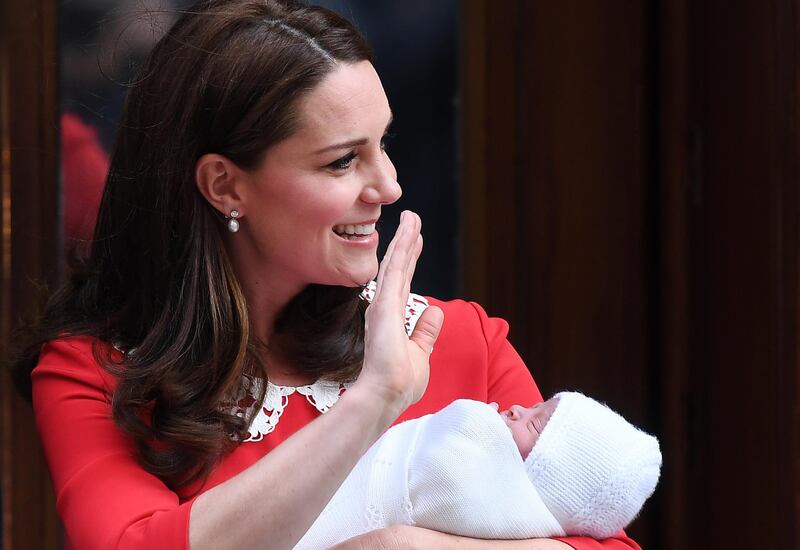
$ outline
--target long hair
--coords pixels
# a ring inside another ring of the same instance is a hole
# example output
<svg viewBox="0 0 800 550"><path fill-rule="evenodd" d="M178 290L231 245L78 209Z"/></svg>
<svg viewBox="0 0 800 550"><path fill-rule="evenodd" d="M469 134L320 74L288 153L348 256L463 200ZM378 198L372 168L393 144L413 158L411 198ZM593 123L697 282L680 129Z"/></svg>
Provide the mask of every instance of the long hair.
<svg viewBox="0 0 800 550"><path fill-rule="evenodd" d="M238 392L246 375L266 378L266 369L259 359L260 344L250 333L246 302L222 242L223 218L198 192L193 171L198 158L207 153L220 153L247 170L256 167L270 147L291 135L298 125L297 100L314 88L337 64L371 60L372 54L365 40L349 22L330 11L289 0L209 0L185 11L167 34L157 43L128 95L116 139L90 254L72 267L70 278L49 300L40 318L28 328L26 341L15 363L16 378L24 393L30 395L30 375L43 344L52 339L72 335L96 336L95 358L118 379L112 402L114 422L135 440L143 466L175 489L206 477L217 461L242 439L252 418L239 418L220 405ZM354 379L363 361L363 303L358 297L360 289L310 285L285 308L276 323L278 350L292 357L299 371L334 380ZM109 342L126 352L121 359L110 351Z"/></svg>

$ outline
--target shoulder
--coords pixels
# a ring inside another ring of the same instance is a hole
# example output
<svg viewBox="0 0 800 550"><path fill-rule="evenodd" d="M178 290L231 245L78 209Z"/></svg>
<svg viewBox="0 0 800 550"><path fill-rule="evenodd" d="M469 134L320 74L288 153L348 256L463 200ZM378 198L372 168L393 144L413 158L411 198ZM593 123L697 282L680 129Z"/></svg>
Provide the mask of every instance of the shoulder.
<svg viewBox="0 0 800 550"><path fill-rule="evenodd" d="M492 349L500 343L506 342L509 328L507 322L500 318L489 316L481 305L474 302L459 299L444 301L431 297L426 297L428 304L441 308L444 313L444 321L440 335L436 343L439 348L455 349L460 357L464 351L474 357L477 352L485 361L489 361L492 354Z"/></svg>
<svg viewBox="0 0 800 550"><path fill-rule="evenodd" d="M438 306L445 313L445 327L449 330L462 332L485 333L495 332L495 325L504 329L507 334L508 324L502 319L489 316L481 305L474 302L458 299L443 301L433 297L426 297L428 304Z"/></svg>
<svg viewBox="0 0 800 550"><path fill-rule="evenodd" d="M439 410L457 398L468 398L484 402L497 401L505 408L514 403L533 403L541 400L540 394L527 367L508 340L509 325L505 320L487 315L486 311L477 303L461 300L442 301L432 297L426 297L427 303L440 307L444 313L444 322L431 357L430 383L425 395L417 407L410 409L409 416Z"/></svg>
<svg viewBox="0 0 800 550"><path fill-rule="evenodd" d="M43 345L40 355L38 368L58 366L65 367L89 363L98 364L97 357L114 353L114 348L110 344L91 336L81 335L83 336L69 336L52 340Z"/></svg>
<svg viewBox="0 0 800 550"><path fill-rule="evenodd" d="M439 307L444 313L445 319L441 339L446 333L459 334L471 333L477 335L482 333L489 336L499 332L504 339L508 330L508 324L502 319L489 317L483 308L477 303L460 299L444 301L430 296L425 296L411 292L408 298L406 306L406 329L410 334L422 313L431 305ZM365 287L362 293L362 298L370 303L374 297L376 285L375 281L371 281Z"/></svg>
<svg viewBox="0 0 800 550"><path fill-rule="evenodd" d="M40 391L42 386L63 388L69 385L76 385L88 386L105 391L110 392L114 384L114 377L101 366L100 362L105 358L118 357L118 354L110 344L89 336L73 336L52 340L43 346L39 356L39 360L31 375L34 388L34 401L39 387Z"/></svg>

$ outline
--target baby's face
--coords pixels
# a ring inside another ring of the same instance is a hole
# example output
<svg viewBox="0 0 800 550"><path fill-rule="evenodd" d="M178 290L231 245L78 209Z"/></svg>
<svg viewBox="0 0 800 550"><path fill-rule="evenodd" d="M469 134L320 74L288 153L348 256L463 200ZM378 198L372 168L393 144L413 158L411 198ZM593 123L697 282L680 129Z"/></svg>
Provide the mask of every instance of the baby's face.
<svg viewBox="0 0 800 550"><path fill-rule="evenodd" d="M528 408L513 404L510 409L499 412L504 421L509 428L521 454L524 459L529 455L539 437L556 408L558 404L558 398L553 398Z"/></svg>

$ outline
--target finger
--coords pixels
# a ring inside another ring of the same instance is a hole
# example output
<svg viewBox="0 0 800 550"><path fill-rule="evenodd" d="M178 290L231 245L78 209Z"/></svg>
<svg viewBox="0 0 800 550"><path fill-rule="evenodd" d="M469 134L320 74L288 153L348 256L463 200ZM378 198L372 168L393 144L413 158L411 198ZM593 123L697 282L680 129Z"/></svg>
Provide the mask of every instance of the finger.
<svg viewBox="0 0 800 550"><path fill-rule="evenodd" d="M416 214L412 212L412 235L416 235L405 259L404 272L404 278L402 292L403 299L407 301L410 292L411 284L416 267L417 261L421 253L422 248L421 223L421 218Z"/></svg>
<svg viewBox="0 0 800 550"><path fill-rule="evenodd" d="M422 251L423 243L421 232L421 218L417 215L413 213L414 221L413 234L417 234L409 251L405 267L404 282L401 298L405 304L408 300L412 283L418 260Z"/></svg>
<svg viewBox="0 0 800 550"><path fill-rule="evenodd" d="M407 295L410 293L414 275L423 246L423 238L421 234L419 234L412 253L412 258L407 267L406 276L406 285L403 292Z"/></svg>
<svg viewBox="0 0 800 550"><path fill-rule="evenodd" d="M375 298L377 298L382 287L385 270L393 255L396 244L406 227L404 223L406 215L406 211L403 211L400 216L400 219L398 227L392 239L389 244L382 260L380 263L378 274L376 278L376 285Z"/></svg>
<svg viewBox="0 0 800 550"><path fill-rule="evenodd" d="M402 231L398 231L392 252L391 257L385 260L386 264L381 275L382 294L388 291L394 298L402 298L406 283L406 278L408 263L412 258L413 248L416 242L420 224L418 216L412 212L408 212L404 218Z"/></svg>
<svg viewBox="0 0 800 550"><path fill-rule="evenodd" d="M421 315L410 337L420 348L428 354L432 353L434 345L440 333L444 318L444 313L438 306L429 306Z"/></svg>

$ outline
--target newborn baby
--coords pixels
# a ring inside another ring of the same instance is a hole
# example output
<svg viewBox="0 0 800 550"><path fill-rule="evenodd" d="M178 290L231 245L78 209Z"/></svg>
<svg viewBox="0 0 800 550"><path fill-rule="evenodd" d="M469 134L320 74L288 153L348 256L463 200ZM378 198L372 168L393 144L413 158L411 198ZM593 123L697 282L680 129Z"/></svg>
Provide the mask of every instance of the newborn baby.
<svg viewBox="0 0 800 550"><path fill-rule="evenodd" d="M499 413L509 429L522 457L527 457L530 453L553 413L558 405L559 396L554 396L548 400L533 406L526 408L519 405L512 405L510 409ZM497 402L488 405L495 410L499 409Z"/></svg>
<svg viewBox="0 0 800 550"><path fill-rule="evenodd" d="M527 408L516 405L498 414L497 405L459 399L435 414L398 424L387 431L362 458L296 548L323 549L365 532L395 524L408 524L475 538L498 539L520 539L584 534L597 539L611 537L633 520L657 484L661 462L658 440L633 426L607 407L579 393L561 393L543 403Z"/></svg>

